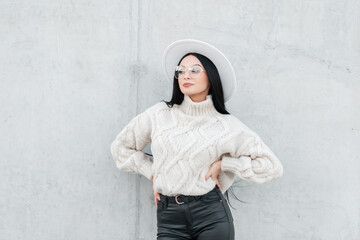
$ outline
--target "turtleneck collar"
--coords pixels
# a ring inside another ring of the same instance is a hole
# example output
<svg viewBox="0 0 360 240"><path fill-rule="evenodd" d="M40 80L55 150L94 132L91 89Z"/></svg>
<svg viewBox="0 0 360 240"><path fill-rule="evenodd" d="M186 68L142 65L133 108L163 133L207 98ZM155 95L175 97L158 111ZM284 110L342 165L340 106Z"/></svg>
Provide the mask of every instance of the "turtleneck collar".
<svg viewBox="0 0 360 240"><path fill-rule="evenodd" d="M216 109L213 104L212 97L212 95L207 95L205 100L200 102L194 102L188 95L184 94L184 98L183 102L179 105L180 110L182 110L185 114L195 116L213 116L221 114L216 110Z"/></svg>

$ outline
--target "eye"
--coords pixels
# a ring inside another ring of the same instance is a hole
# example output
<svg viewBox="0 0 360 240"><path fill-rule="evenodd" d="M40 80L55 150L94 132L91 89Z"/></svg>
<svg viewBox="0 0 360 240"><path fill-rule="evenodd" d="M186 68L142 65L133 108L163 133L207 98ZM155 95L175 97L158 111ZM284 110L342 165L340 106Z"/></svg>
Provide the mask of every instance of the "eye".
<svg viewBox="0 0 360 240"><path fill-rule="evenodd" d="M182 66L178 66L174 69L177 71L184 71L185 69L186 68Z"/></svg>
<svg viewBox="0 0 360 240"><path fill-rule="evenodd" d="M191 71L195 73L196 71L196 73L201 72L201 67L199 66L195 66L193 67L192 67Z"/></svg>

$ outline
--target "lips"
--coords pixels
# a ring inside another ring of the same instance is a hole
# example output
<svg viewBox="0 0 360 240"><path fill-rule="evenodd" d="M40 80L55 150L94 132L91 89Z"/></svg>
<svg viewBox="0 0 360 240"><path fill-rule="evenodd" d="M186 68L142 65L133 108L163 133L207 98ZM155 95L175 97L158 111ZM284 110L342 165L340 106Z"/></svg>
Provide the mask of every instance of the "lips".
<svg viewBox="0 0 360 240"><path fill-rule="evenodd" d="M190 86L194 84L188 83L186 83L182 85L185 87Z"/></svg>

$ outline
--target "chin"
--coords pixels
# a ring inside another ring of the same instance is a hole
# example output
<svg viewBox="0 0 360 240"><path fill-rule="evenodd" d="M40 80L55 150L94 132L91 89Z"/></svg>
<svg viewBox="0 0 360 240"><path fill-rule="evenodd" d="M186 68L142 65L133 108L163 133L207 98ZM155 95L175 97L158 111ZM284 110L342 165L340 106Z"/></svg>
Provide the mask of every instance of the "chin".
<svg viewBox="0 0 360 240"><path fill-rule="evenodd" d="M189 91L185 91L187 90L181 92L184 92L182 93L189 96L200 93L201 92Z"/></svg>

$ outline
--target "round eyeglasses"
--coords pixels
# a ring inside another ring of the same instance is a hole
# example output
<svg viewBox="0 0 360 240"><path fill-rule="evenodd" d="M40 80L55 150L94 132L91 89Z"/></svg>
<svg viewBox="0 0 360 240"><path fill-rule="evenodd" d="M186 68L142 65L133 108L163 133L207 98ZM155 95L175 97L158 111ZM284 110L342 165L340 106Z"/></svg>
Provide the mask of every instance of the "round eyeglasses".
<svg viewBox="0 0 360 240"><path fill-rule="evenodd" d="M201 72L205 72L207 70L205 70L199 65L192 65L188 70L189 74L191 78L198 78L200 76ZM176 79L180 78L184 78L186 71L187 71L185 66L181 65L175 67L175 77Z"/></svg>

